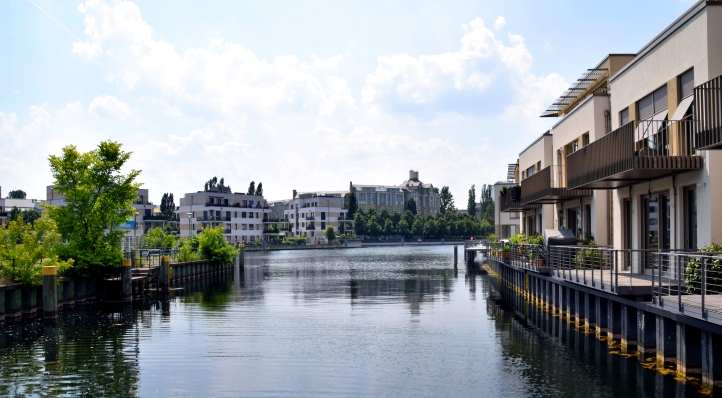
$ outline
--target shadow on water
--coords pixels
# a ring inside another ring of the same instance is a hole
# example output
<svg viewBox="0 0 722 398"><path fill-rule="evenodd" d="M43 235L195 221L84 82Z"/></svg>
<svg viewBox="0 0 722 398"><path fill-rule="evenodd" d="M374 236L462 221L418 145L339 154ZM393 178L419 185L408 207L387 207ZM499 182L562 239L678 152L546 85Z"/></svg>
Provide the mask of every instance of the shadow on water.
<svg viewBox="0 0 722 398"><path fill-rule="evenodd" d="M671 376L665 376L641 366L635 358L622 356L610 351L606 343L598 339L595 335L576 328L560 317L553 315L530 303L510 289L497 285L495 278L482 276L480 281L487 293L487 313L494 322L504 353L510 363L524 364L518 367L519 373L537 388L528 392L534 396L565 396L664 397L694 397L701 396L694 386L679 383Z"/></svg>

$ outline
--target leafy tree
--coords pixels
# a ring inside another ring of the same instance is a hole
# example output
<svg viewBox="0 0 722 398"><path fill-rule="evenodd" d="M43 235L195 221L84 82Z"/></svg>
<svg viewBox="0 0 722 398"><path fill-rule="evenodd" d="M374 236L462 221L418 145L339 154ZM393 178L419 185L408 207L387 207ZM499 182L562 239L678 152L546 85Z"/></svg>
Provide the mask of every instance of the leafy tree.
<svg viewBox="0 0 722 398"><path fill-rule="evenodd" d="M254 195L256 191L255 186L255 182L253 181L251 181L249 185L249 187L247 193L249 195Z"/></svg>
<svg viewBox="0 0 722 398"><path fill-rule="evenodd" d="M58 251L61 241L61 237L53 220L46 215L42 215L34 224L25 223L21 217L9 222L7 228L0 228L0 276L13 281L31 285L37 285L41 283L41 272L43 266L57 266L62 273L73 265L73 260L61 260L58 255Z"/></svg>
<svg viewBox="0 0 722 398"><path fill-rule="evenodd" d="M175 247L177 242L175 236L168 233L167 231L160 227L154 227L149 230L146 234L143 239L143 244L144 248L151 249L171 249Z"/></svg>
<svg viewBox="0 0 722 398"><path fill-rule="evenodd" d="M424 230L425 226L424 219L423 217L416 217L411 227L411 231L410 232L412 236L419 237L423 235Z"/></svg>
<svg viewBox="0 0 722 398"><path fill-rule="evenodd" d="M220 181L215 175L205 183L204 188L204 192L231 193L231 186L226 186L224 182L224 178L220 178Z"/></svg>
<svg viewBox="0 0 722 398"><path fill-rule="evenodd" d="M138 194L138 185L135 181L141 171L132 170L122 175L121 170L130 157L130 153L122 150L121 144L110 141L103 141L95 150L83 153L74 146L65 147L61 156L50 155L49 159L54 179L54 186L65 198L66 205L61 207L50 206L50 216L56 223L65 243L59 249L60 259L74 259L77 267L81 269L90 269L107 266L119 265L122 258L120 243L124 232L116 228L134 214L133 204Z"/></svg>
<svg viewBox="0 0 722 398"><path fill-rule="evenodd" d="M467 207L467 212L471 217L475 217L477 212L476 203L476 196L475 185L472 185L469 191Z"/></svg>
<svg viewBox="0 0 722 398"><path fill-rule="evenodd" d="M361 212L355 214L354 219L354 230L357 235L361 236L366 234L367 233L366 222L366 218Z"/></svg>
<svg viewBox="0 0 722 398"><path fill-rule="evenodd" d="M346 204L348 218L353 219L355 214L358 210L358 206L355 189L351 183L350 185L349 193L346 196L345 204Z"/></svg>
<svg viewBox="0 0 722 398"><path fill-rule="evenodd" d="M262 182L259 182L257 186L255 191L255 195L259 196L263 196L263 189Z"/></svg>
<svg viewBox="0 0 722 398"><path fill-rule="evenodd" d="M8 215L10 220L15 220L21 218L22 218L21 210L16 207L13 207L9 213Z"/></svg>
<svg viewBox="0 0 722 398"><path fill-rule="evenodd" d="M405 203L404 210L407 211L411 212L414 215L418 214L417 213L417 208L415 200L412 198Z"/></svg>
<svg viewBox="0 0 722 398"><path fill-rule="evenodd" d="M19 190L13 190L8 193L8 198L13 199L26 199L27 195L25 194L27 193L22 190L18 189Z"/></svg>
<svg viewBox="0 0 722 398"><path fill-rule="evenodd" d="M443 186L440 193L440 210L441 214L445 214L453 212L455 207L453 197L450 191L448 186Z"/></svg>
<svg viewBox="0 0 722 398"><path fill-rule="evenodd" d="M198 239L195 236L184 239L180 242L178 254L178 261L185 262L196 261L200 259L200 255L198 253Z"/></svg>
<svg viewBox="0 0 722 398"><path fill-rule="evenodd" d="M174 197L173 193L164 193L161 200L160 209L161 215L167 220L173 220L177 217L175 212L176 206L174 201Z"/></svg>
<svg viewBox="0 0 722 398"><path fill-rule="evenodd" d="M380 236L382 231L381 226L375 221L377 220L371 220L368 222L367 229L367 233L372 237L376 238Z"/></svg>
<svg viewBox="0 0 722 398"><path fill-rule="evenodd" d="M197 235L198 247L198 252L201 257L213 264L226 264L231 263L236 255L238 254L236 249L231 244L227 242L223 234L224 230L222 226L205 228Z"/></svg>
<svg viewBox="0 0 722 398"><path fill-rule="evenodd" d="M334 229L330 226L328 226L325 231L325 235L327 240L329 243L334 241L336 238L336 234Z"/></svg>
<svg viewBox="0 0 722 398"><path fill-rule="evenodd" d="M405 237L409 237L411 228L409 224L406 219L401 219L399 222L398 226L398 230L399 234L404 236Z"/></svg>
<svg viewBox="0 0 722 398"><path fill-rule="evenodd" d="M384 221L383 228L383 234L386 236L395 235L396 233L397 232L393 222L390 218L388 218Z"/></svg>
<svg viewBox="0 0 722 398"><path fill-rule="evenodd" d="M486 220L493 225L494 221L494 203L492 193L493 186L484 184L481 190L480 212L480 218Z"/></svg>

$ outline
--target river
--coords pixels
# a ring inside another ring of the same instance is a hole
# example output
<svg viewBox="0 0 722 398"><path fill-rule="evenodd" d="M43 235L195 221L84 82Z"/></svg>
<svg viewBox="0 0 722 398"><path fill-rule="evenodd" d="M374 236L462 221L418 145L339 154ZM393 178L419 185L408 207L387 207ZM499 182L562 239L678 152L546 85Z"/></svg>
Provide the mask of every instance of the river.
<svg viewBox="0 0 722 398"><path fill-rule="evenodd" d="M236 271L234 280L186 292L164 305L153 303L136 310L111 313L92 308L65 313L56 326L38 322L4 325L0 337L0 395L183 396L293 396L494 397L575 397L673 396L684 394L684 386L640 367L635 360L607 354L604 344L568 329L556 334L547 332L554 319L509 309L488 277L466 272L462 263L455 272L451 246L419 246L247 253L245 268Z"/></svg>

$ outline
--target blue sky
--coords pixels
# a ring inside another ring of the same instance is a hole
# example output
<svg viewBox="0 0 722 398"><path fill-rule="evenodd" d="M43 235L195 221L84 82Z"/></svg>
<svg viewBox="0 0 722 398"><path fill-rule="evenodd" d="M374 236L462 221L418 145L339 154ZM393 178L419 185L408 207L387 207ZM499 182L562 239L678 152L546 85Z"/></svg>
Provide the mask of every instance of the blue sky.
<svg viewBox="0 0 722 398"><path fill-rule="evenodd" d="M0 45L3 55L0 65L0 152L0 185L5 190L24 188L32 197L44 198L44 187L52 181L45 158L70 143L89 150L103 139L119 140L134 153L131 166L143 170L141 180L157 203L163 191L177 194L197 190L211 175L224 176L234 190L244 191L250 180L263 181L267 199L289 198L292 190L343 190L350 181L365 184L396 184L405 179L409 169L419 169L423 181L450 186L460 208L465 206L468 187L503 179L507 163L514 161L519 151L554 121L536 117L572 81L610 52L635 52L692 4L689 0L607 1L602 8L595 1L393 1L209 1L201 3L190 1L89 1L11 0L0 3Z"/></svg>

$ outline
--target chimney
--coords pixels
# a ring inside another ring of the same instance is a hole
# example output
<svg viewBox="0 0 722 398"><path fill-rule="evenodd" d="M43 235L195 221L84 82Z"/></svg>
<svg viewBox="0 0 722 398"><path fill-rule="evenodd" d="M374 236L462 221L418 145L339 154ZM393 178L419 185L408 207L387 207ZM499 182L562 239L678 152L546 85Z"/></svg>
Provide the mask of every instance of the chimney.
<svg viewBox="0 0 722 398"><path fill-rule="evenodd" d="M409 170L409 179L412 181L418 181L419 179L419 172L414 170Z"/></svg>

